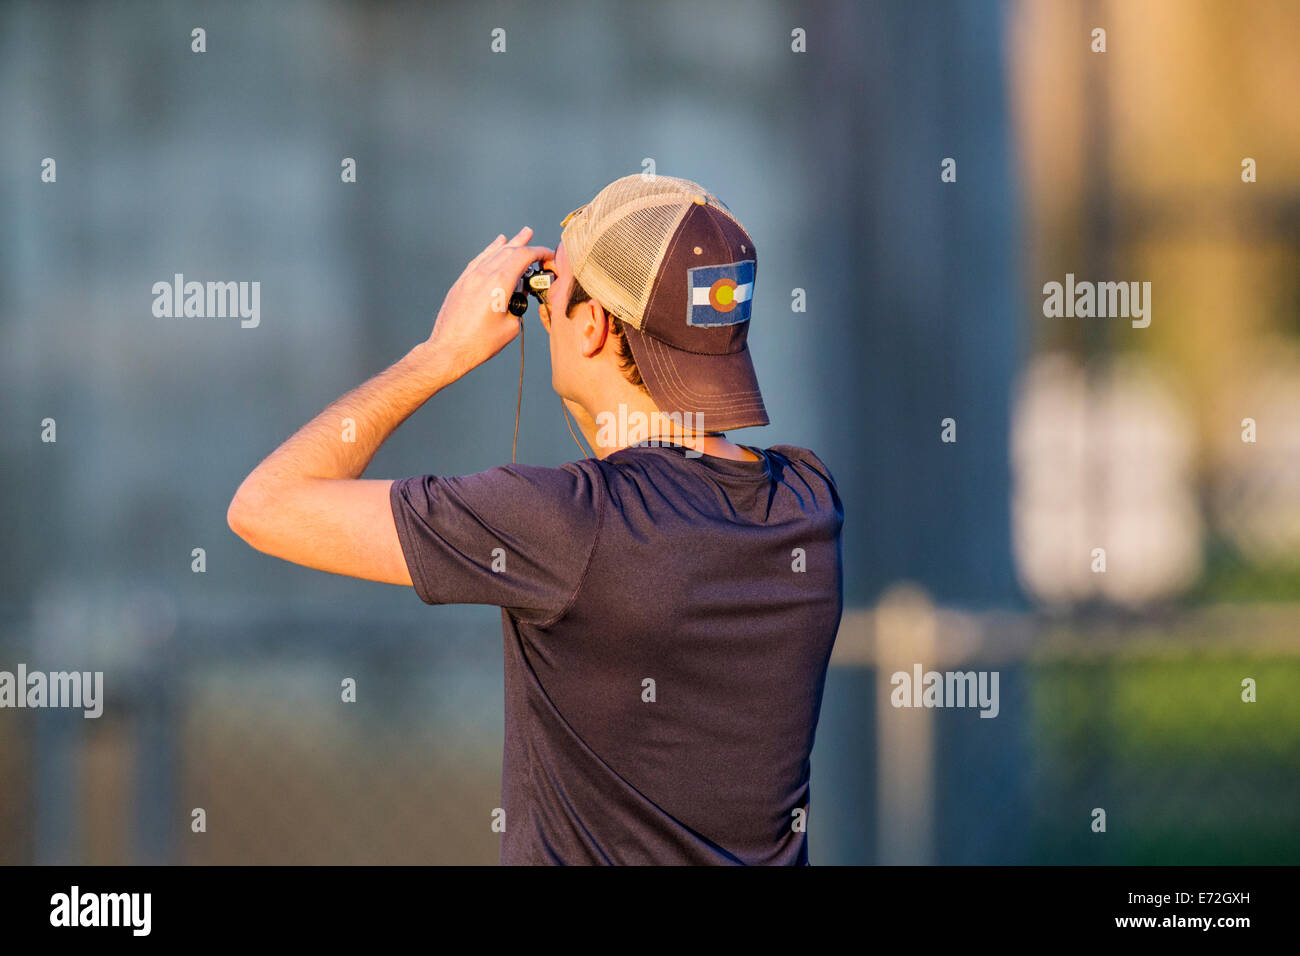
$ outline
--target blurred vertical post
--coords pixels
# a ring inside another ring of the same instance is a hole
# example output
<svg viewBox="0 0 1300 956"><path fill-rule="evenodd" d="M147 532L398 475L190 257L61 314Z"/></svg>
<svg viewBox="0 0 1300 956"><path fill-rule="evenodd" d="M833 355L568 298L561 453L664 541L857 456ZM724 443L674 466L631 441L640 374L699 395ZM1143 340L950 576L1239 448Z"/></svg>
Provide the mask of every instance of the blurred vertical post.
<svg viewBox="0 0 1300 956"><path fill-rule="evenodd" d="M1020 364L1022 311L1014 262L1016 205L1006 84L1003 5L882 3L808 7L809 167L818 171L810 187L805 242L819 250L808 276L809 334L826 343L821 373L834 470L846 504L846 601L865 606L900 576L917 581L939 602L1002 608L1018 602L1011 557L1008 460L1011 387ZM947 160L955 178L941 178Z"/></svg>
<svg viewBox="0 0 1300 956"><path fill-rule="evenodd" d="M880 865L924 865L934 861L934 711L928 708L893 707L890 676L900 671L911 677L915 663L925 669L934 661L936 616L928 594L916 585L902 584L891 588L882 598L875 615L876 673L881 687L876 696L878 745L877 845Z"/></svg>

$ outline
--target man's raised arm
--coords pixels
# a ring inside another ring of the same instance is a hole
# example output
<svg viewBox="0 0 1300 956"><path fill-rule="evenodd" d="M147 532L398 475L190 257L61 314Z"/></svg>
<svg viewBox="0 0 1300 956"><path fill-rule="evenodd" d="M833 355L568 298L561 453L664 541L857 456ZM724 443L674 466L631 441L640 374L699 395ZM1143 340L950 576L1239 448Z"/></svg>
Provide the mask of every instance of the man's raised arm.
<svg viewBox="0 0 1300 956"><path fill-rule="evenodd" d="M506 311L498 311L502 289L507 298L530 263L555 255L549 248L525 245L533 232L526 227L509 242L501 235L472 260L448 293L430 337L395 364L330 405L272 453L242 482L229 506L227 518L232 530L257 550L318 570L400 585L412 584L393 520L389 498L392 481L360 479L379 447L401 423L436 393L500 351L518 334L520 320Z"/></svg>

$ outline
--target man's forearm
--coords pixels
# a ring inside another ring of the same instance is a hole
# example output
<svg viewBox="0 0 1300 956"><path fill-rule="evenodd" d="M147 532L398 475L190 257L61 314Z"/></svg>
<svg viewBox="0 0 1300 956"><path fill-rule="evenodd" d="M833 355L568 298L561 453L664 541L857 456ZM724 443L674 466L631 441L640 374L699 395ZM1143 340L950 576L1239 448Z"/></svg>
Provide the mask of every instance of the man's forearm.
<svg viewBox="0 0 1300 956"><path fill-rule="evenodd" d="M335 401L280 446L247 477L240 491L252 485L276 485L311 479L359 479L381 445L401 423L441 389L455 380L449 362L440 357L433 345L427 340L386 370Z"/></svg>

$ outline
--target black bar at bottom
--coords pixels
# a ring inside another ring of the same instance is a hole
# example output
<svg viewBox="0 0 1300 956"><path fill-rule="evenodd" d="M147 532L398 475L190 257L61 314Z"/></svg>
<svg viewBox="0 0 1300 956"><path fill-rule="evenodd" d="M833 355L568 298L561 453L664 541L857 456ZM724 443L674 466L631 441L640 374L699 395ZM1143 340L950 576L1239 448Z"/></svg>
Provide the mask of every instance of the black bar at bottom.
<svg viewBox="0 0 1300 956"><path fill-rule="evenodd" d="M404 941L416 930L426 942L499 938L502 929L536 933L538 939L611 925L655 937L676 923L705 924L720 932L800 930L821 939L821 929L873 935L885 929L924 941L1027 940L1120 937L1185 940L1194 936L1229 944L1259 931L1286 932L1297 875L1295 867L811 867L784 873L745 874L640 868L600 876L473 868L367 867L12 867L0 869L0 923L5 939L75 937L75 943L161 941L322 943Z"/></svg>

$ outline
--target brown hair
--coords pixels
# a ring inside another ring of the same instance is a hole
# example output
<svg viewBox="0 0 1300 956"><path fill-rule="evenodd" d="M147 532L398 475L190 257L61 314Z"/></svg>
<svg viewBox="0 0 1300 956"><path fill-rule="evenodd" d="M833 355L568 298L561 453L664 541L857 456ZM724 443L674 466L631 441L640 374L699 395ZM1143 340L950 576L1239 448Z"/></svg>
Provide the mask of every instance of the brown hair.
<svg viewBox="0 0 1300 956"><path fill-rule="evenodd" d="M648 389L645 385L625 334L624 335L623 320L610 310L605 309L606 314L610 319L611 331L616 340L616 352L620 367L629 382L648 394ZM575 276L572 280L568 302L566 308L566 315L571 315L571 311L574 306L590 300L591 296L581 285Z"/></svg>

